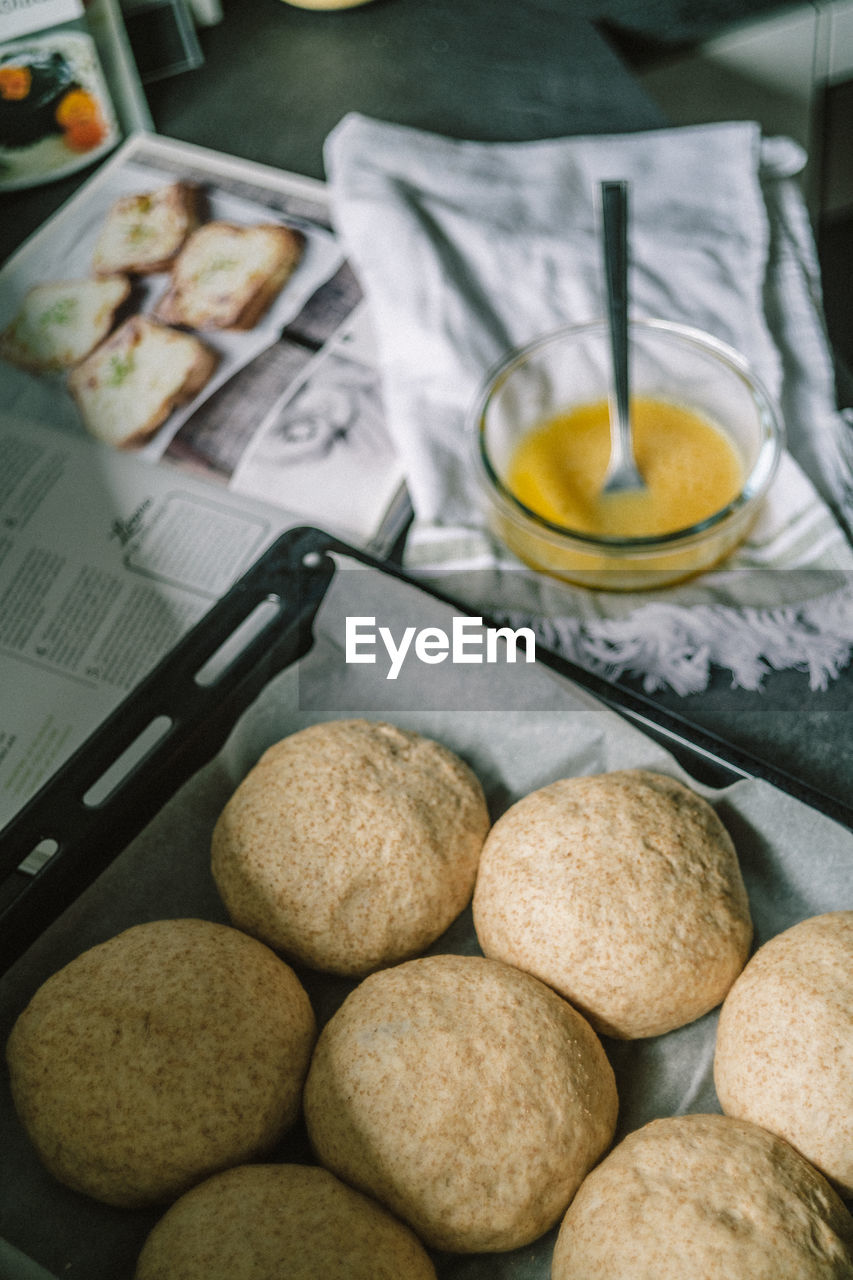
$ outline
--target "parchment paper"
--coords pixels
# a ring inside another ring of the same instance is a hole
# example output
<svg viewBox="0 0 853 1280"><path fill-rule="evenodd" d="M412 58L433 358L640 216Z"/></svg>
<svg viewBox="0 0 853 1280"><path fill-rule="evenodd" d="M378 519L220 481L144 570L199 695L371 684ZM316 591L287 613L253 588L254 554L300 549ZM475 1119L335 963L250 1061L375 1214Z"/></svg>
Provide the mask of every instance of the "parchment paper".
<svg viewBox="0 0 853 1280"><path fill-rule="evenodd" d="M415 589L371 570L343 568L331 587L317 620L315 645L304 661L275 678L241 719L220 754L184 786L162 812L0 981L0 1029L4 1042L14 1020L40 982L82 950L141 920L187 915L225 920L208 869L210 829L233 789L269 743L312 722L354 714L386 719L435 737L465 758L481 778L494 819L520 796L559 777L633 766L651 767L683 778L712 800L736 843L751 903L758 944L802 918L825 910L853 907L853 834L763 781L748 779L714 792L692 780L664 749L585 693L538 665L405 665L397 681L385 679L386 664L344 664L344 626L347 615L372 616L398 634L406 626L450 626L452 610ZM0 1088L0 1236L62 1280L130 1280L136 1255L159 1212L115 1211L61 1188L42 1170L13 1114L5 1073ZM617 1077L620 1100L619 1136L657 1116L695 1111L719 1111L711 1073L717 1014L713 1013L669 1035L636 1042L604 1041ZM498 1256L436 1255L440 1280L548 1280L555 1230L525 1249ZM321 1022L327 1019L354 984L300 971ZM478 953L469 912L465 912L431 950ZM276 1152L277 1159L311 1161L305 1132L299 1127ZM0 1247L0 1278L18 1280L27 1273L5 1258Z"/></svg>

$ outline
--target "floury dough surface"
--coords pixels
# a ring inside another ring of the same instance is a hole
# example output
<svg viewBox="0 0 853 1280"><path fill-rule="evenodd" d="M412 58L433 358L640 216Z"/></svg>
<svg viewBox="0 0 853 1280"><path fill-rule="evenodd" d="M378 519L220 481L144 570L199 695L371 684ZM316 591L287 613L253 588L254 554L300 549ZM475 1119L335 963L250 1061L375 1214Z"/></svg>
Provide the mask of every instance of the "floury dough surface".
<svg viewBox="0 0 853 1280"><path fill-rule="evenodd" d="M709 1280L849 1280L853 1275L853 1218L826 1180L784 1141L756 1125L717 1115L696 1114L656 1120L625 1138L586 1180L563 1220L555 1248L551 1280Z"/></svg>
<svg viewBox="0 0 853 1280"><path fill-rule="evenodd" d="M844 1196L853 1197L853 910L826 913L806 919L770 940L753 956L728 995L720 1014L714 1068L716 1089L725 1112L757 1123L783 1136L838 1186Z"/></svg>
<svg viewBox="0 0 853 1280"><path fill-rule="evenodd" d="M566 1001L530 975L483 957L438 955L413 961L368 977L347 999L321 1033L306 1084L304 1103L309 1135L322 1164L405 1219L429 1246L457 1252L488 1252L513 1249L539 1237L558 1220L583 1177L611 1143L618 1107L614 1075L599 1040L586 1021Z"/></svg>
<svg viewBox="0 0 853 1280"><path fill-rule="evenodd" d="M237 789L216 824L212 842L212 872L232 922L294 960L321 971L357 976L419 954L444 931L469 902L489 817L480 783L464 762L440 743L385 723L355 719L316 724L271 746Z"/></svg>
<svg viewBox="0 0 853 1280"><path fill-rule="evenodd" d="M376 1203L342 1183L327 1171L307 1165L245 1165L214 1176L184 1195L155 1226L140 1254L134 1280L188 1280L189 1276L213 1280L268 1280L275 1275L290 1280L437 1280L432 1261L415 1235Z"/></svg>
<svg viewBox="0 0 853 1280"><path fill-rule="evenodd" d="M267 1153L299 1116L302 1086L317 1030L309 999L294 972L267 947L227 926L193 918L143 923L83 953L47 980L15 1023L7 1048L12 1094L21 1119L44 1164L61 1183L118 1207L137 1207L169 1201L211 1173Z"/></svg>
<svg viewBox="0 0 853 1280"><path fill-rule="evenodd" d="M749 904L732 839L709 803L676 779L643 770L622 770L594 776L561 779L522 798L493 826L483 849L473 905L475 930L484 953L536 974L581 1010L600 1033L626 1039L655 1036L690 1023L719 1004L746 961L752 936Z"/></svg>

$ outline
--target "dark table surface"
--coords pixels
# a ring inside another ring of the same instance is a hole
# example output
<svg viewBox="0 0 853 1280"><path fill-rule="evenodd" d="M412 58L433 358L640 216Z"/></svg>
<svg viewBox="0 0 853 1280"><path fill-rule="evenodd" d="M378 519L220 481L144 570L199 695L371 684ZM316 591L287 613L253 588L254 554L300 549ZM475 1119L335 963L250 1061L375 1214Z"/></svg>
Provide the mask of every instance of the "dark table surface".
<svg viewBox="0 0 853 1280"><path fill-rule="evenodd" d="M646 60L656 52L680 48L752 15L779 10L779 0L707 0L695 7L678 0L422 0L381 0L349 10L308 11L274 0L224 0L225 21L200 33L205 61L199 69L150 83L147 94L156 129L165 134L321 178L323 139L348 109L440 132L483 140L511 140L647 128L666 123L657 107L638 86L622 56L626 48ZM0 262L78 187L85 173L45 187L3 198L0 226Z"/></svg>
<svg viewBox="0 0 853 1280"><path fill-rule="evenodd" d="M350 109L450 135L482 140L519 140L551 136L636 130L666 124L659 109L644 93L631 70L632 51L647 59L651 51L684 46L745 18L780 8L767 0L709 0L697 7L670 0L641 5L630 0L382 0L350 10L323 12L302 10L275 0L225 0L225 21L201 32L206 62L199 69L151 84L147 93L156 128L163 134L322 178L322 143L329 130ZM670 708L841 801L853 800L853 751L849 729L853 672L849 669L824 692L810 693L805 675L790 671L769 674L761 692L734 691L721 673L706 693L683 698L670 694L655 695L659 706ZM0 209L0 261L80 184L78 179L5 198Z"/></svg>

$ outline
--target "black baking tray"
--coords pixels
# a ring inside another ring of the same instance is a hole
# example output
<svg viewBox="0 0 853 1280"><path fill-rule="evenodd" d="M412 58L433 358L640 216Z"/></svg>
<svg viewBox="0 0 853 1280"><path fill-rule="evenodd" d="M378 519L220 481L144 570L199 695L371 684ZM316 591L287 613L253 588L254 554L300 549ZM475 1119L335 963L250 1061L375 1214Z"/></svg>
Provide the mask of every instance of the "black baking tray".
<svg viewBox="0 0 853 1280"><path fill-rule="evenodd" d="M217 753L236 721L274 675L303 657L313 645L313 622L337 571L336 556L423 588L393 563L379 560L321 530L301 526L284 533L0 832L0 973L6 970L53 920L106 868L189 778ZM853 827L853 809L654 703L652 699L612 683L537 645L537 661L559 673L663 743L697 779L716 787L746 777L762 778L846 826ZM155 743L141 752L133 752L147 737L152 725L160 727ZM438 595L462 614L470 612L456 600Z"/></svg>

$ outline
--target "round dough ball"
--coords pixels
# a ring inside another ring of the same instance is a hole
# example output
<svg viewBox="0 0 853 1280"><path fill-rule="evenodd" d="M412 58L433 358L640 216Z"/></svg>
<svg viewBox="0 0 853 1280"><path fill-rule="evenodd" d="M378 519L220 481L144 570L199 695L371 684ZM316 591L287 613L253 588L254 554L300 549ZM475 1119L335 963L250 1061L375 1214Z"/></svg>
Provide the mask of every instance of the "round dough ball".
<svg viewBox="0 0 853 1280"><path fill-rule="evenodd" d="M473 905L475 927L483 952L537 975L580 1009L600 1033L626 1039L658 1035L687 1024L719 1004L747 959L752 933L748 901L732 841L710 804L676 780L640 769L560 780L529 795L510 808L493 827L483 847Z"/></svg>
<svg viewBox="0 0 853 1280"><path fill-rule="evenodd" d="M853 911L840 911L808 918L770 940L755 953L727 996L719 1020L714 1068L715 1086L725 1113L751 1120L783 1136L849 1196L853 1196Z"/></svg>
<svg viewBox="0 0 853 1280"><path fill-rule="evenodd" d="M356 977L420 953L442 933L469 902L489 818L481 786L469 768L447 748L418 734L363 720L344 720L310 726L270 747L235 792L216 824L212 845L212 873L232 922L291 958L314 969Z"/></svg>
<svg viewBox="0 0 853 1280"><path fill-rule="evenodd" d="M553 1256L551 1280L684 1280L706 1276L715 1280L848 1280L853 1273L853 1218L825 1179L784 1141L755 1125L721 1116L693 1114L653 1121L625 1138L585 1180L562 1222Z"/></svg>
<svg viewBox="0 0 853 1280"><path fill-rule="evenodd" d="M134 1280L268 1280L274 1276L298 1280L436 1280L432 1261L415 1235L380 1206L344 1184L323 1168L295 1165L246 1165L220 1173L194 1188L173 1205L148 1236L138 1260Z"/></svg>
<svg viewBox="0 0 853 1280"><path fill-rule="evenodd" d="M369 977L350 995L320 1034L306 1084L304 1103L309 1134L320 1161L346 1181L373 1196L410 1224L427 1245L463 1253L508 1250L537 1238L558 1220L582 1179L612 1140L618 1106L614 1075L601 1044L586 1020L558 995L531 976L494 961L474 956L439 955L415 960Z"/></svg>
<svg viewBox="0 0 853 1280"><path fill-rule="evenodd" d="M266 946L227 926L193 918L140 924L81 954L41 985L13 1027L7 1051L13 1097L19 1115L44 1164L62 1183L115 1206L137 1207L172 1199L209 1174L267 1152L299 1116L302 1088L317 1028L309 999L293 971Z"/></svg>

